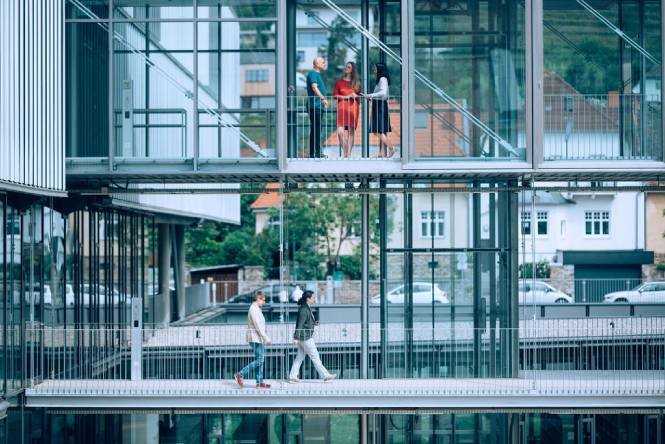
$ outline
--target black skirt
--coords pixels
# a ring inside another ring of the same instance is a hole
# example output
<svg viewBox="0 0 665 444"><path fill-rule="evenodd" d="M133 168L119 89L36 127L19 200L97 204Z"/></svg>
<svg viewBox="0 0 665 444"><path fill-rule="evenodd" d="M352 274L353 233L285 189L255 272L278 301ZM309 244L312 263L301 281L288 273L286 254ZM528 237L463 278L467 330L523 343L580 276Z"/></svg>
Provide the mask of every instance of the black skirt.
<svg viewBox="0 0 665 444"><path fill-rule="evenodd" d="M388 104L388 100L372 100L370 128L370 132L380 134L391 132L390 120Z"/></svg>

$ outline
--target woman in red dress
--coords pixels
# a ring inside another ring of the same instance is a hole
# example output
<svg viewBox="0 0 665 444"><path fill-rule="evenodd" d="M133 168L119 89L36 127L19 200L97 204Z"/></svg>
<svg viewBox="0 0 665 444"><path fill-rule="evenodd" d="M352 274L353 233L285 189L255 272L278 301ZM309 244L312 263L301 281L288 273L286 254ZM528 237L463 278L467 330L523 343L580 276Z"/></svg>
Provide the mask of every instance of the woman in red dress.
<svg viewBox="0 0 665 444"><path fill-rule="evenodd" d="M333 91L333 95L337 100L338 104L337 111L337 130L340 149L343 153L343 157L348 158L351 154L354 142L355 130L357 126L359 114L359 99L361 92L361 88L359 76L354 63L349 61L345 66L344 71L343 78L336 81Z"/></svg>

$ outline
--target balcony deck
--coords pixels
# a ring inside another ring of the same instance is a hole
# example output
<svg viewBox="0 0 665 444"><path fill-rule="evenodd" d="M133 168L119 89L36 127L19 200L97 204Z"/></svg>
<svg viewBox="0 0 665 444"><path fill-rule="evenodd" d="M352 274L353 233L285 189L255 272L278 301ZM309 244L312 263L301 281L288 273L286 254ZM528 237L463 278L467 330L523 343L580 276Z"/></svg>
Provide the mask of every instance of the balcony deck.
<svg viewBox="0 0 665 444"><path fill-rule="evenodd" d="M521 408L562 408L569 409L592 408L665 408L665 371L625 371L619 376L601 371L533 371L522 373L519 378L471 378L340 380L325 384L319 380L304 381L299 384L290 384L284 381L267 381L274 385L269 390L255 389L253 381L248 381L245 388L241 390L233 380L75 380L47 381L25 390L28 407L89 408L165 408L184 409L199 408L222 409L254 408L293 409L303 408L352 409L437 409L460 408L480 409Z"/></svg>

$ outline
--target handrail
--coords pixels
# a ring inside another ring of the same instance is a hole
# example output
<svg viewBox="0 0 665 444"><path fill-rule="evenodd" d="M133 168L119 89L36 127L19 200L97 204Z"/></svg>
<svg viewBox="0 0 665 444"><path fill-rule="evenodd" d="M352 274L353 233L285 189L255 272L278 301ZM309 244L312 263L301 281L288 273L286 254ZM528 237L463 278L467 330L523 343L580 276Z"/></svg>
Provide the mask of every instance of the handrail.
<svg viewBox="0 0 665 444"><path fill-rule="evenodd" d="M414 73L416 78L421 81L433 92L443 99L477 126L491 138L495 142L502 146L507 151L516 156L520 155L514 147L478 118L465 108L458 104L454 99L418 70L414 68ZM349 15L333 2L330 0L322 0L323 3L339 15L343 19L390 57L400 65L403 65L402 58Z"/></svg>
<svg viewBox="0 0 665 444"><path fill-rule="evenodd" d="M645 57L656 65L660 65L661 62L653 56L644 48L624 33L621 29L616 26L599 12L583 0L576 0L576 2L607 27L616 34L623 40L639 52Z"/></svg>
<svg viewBox="0 0 665 444"><path fill-rule="evenodd" d="M143 114L147 116L154 114L159 115L166 115L170 114L180 116L181 121L179 124L173 123L134 123L132 120L132 128L148 129L165 128L174 128L182 130L182 141L181 156L186 157L187 122L187 117L186 110L181 108L161 108L147 109L143 108L141 109L133 109L131 114ZM122 116L124 110L120 109L114 109L114 129L118 129L123 127L122 122L117 121L117 116ZM146 145L146 150L149 150Z"/></svg>

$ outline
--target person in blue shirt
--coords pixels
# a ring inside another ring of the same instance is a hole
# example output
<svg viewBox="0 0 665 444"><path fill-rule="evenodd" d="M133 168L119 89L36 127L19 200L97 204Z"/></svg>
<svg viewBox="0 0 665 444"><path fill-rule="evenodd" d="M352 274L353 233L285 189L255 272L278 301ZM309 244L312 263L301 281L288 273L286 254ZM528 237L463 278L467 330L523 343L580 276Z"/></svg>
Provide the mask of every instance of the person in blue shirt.
<svg viewBox="0 0 665 444"><path fill-rule="evenodd" d="M322 57L316 57L313 61L313 70L307 75L308 111L310 122L309 149L309 158L317 158L321 157L321 128L324 109L328 107L328 100L326 99L327 91L321 74L326 68L326 60Z"/></svg>

